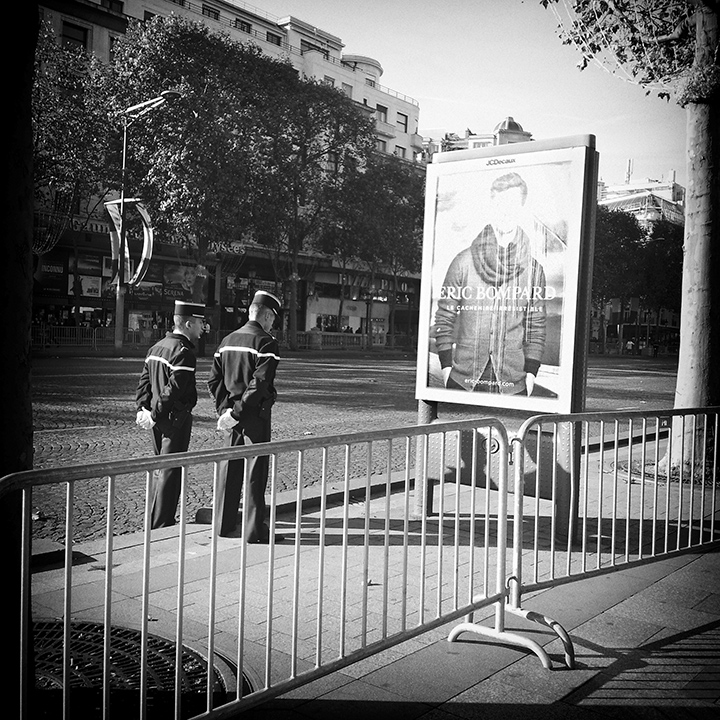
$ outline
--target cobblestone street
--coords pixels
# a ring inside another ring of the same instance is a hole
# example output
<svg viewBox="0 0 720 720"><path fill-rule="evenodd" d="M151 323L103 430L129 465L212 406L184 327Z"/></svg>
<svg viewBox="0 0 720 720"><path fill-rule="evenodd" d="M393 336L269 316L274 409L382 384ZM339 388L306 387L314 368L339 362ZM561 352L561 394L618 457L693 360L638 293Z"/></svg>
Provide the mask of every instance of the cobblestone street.
<svg viewBox="0 0 720 720"><path fill-rule="evenodd" d="M33 359L34 467L47 468L140 457L152 453L149 435L135 426L135 389L144 358L140 357L45 357ZM346 353L333 356L305 353L283 357L277 376L278 401L273 411L273 439L297 439L307 435L324 436L417 424L418 404L414 397L415 357L409 354L379 352L362 355ZM675 382L676 360L591 356L589 373L587 410L671 408ZM65 486L44 486L33 491L34 517L33 537L62 541L64 529ZM74 508L77 540L95 539L104 535L105 484L83 483L82 492L76 492ZM195 411L190 451L222 447L222 436L215 428L215 414L206 386L211 358L198 359L199 403ZM116 497L116 533L134 532L142 527L145 497L145 477L138 477L118 485ZM199 508L212 506L212 473L209 466L189 473L188 517ZM440 420L460 419L485 414L469 406L440 406ZM279 491L292 489L292 479L284 479Z"/></svg>

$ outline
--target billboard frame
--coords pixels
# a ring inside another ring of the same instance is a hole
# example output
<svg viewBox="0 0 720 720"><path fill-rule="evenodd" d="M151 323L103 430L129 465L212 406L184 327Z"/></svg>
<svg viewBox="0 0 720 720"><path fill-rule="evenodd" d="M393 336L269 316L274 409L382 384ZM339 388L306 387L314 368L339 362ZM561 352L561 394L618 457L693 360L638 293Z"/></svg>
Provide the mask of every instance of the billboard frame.
<svg viewBox="0 0 720 720"><path fill-rule="evenodd" d="M436 154L427 169L424 233L415 399L432 403L442 402L539 413L566 413L584 411L588 343L590 326L590 300L598 170L598 156L593 135L580 135L555 139ZM522 299L529 293L502 281L493 288L478 279L476 284L458 285L458 276L476 279L472 269L463 271L483 250L492 209L490 198L501 194L502 182L512 175L526 187L518 226L524 229L533 273L539 265L544 291L529 283L531 302L520 312ZM517 332L510 331L524 322L524 348L528 347L528 327L533 326L534 337L542 336L542 357L531 393L526 395L524 374L519 374ZM514 344L496 346L489 377L485 345L486 323L492 323L495 341L501 335L495 328L502 327ZM476 322L474 334L462 333L469 321ZM506 370L496 358L509 356ZM514 319L506 319L504 311L514 311ZM474 342L479 360L472 360ZM467 312L462 322L453 319ZM490 320L482 320L483 311Z"/></svg>

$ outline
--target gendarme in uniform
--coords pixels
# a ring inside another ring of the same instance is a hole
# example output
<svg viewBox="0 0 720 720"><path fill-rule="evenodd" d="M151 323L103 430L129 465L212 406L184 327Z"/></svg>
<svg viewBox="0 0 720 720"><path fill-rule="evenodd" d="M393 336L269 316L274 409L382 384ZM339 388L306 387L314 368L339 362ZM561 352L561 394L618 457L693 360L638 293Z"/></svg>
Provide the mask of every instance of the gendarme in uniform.
<svg viewBox="0 0 720 720"><path fill-rule="evenodd" d="M141 427L151 429L153 446L156 455L188 451L192 426L192 410L197 403L195 346L191 338L201 336L205 305L176 301L174 312L176 323L175 331L168 333L148 351L136 392L136 403L138 414L138 423ZM152 529L174 525L181 486L181 467L156 472L153 492ZM178 317L182 318L181 327L177 327Z"/></svg>
<svg viewBox="0 0 720 720"><path fill-rule="evenodd" d="M218 427L225 430L225 446L235 446L268 442L271 438L271 408L277 398L274 383L277 366L280 359L278 341L268 332L280 310L280 300L269 292L257 291L249 310L250 321L223 339L215 353L207 388L215 399L216 411L220 417ZM264 496L267 483L269 463L268 456L248 458L249 491L243 502L247 505L248 527L242 530L248 542L267 542L269 533L265 520L266 506ZM219 493L214 500L214 507L219 517L219 535L228 535L235 530L243 483L244 463L243 459L219 463Z"/></svg>

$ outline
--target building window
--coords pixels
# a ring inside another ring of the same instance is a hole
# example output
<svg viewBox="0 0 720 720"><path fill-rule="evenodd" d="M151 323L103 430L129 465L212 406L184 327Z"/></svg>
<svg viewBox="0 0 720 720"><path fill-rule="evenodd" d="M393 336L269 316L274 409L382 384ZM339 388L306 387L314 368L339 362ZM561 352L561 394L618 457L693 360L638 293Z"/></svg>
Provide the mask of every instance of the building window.
<svg viewBox="0 0 720 720"><path fill-rule="evenodd" d="M337 152L331 151L327 153L327 162L328 168L332 171L337 174L340 168L340 156Z"/></svg>
<svg viewBox="0 0 720 720"><path fill-rule="evenodd" d="M88 29L68 22L63 22L62 35L62 44L64 48L79 48L87 51L88 43Z"/></svg>
<svg viewBox="0 0 720 720"><path fill-rule="evenodd" d="M177 5L184 7L185 5L185 0L168 0L171 2Z"/></svg>
<svg viewBox="0 0 720 720"><path fill-rule="evenodd" d="M373 87L377 86L376 85L376 83L374 79L369 77L365 79L365 83L370 86Z"/></svg>
<svg viewBox="0 0 720 720"><path fill-rule="evenodd" d="M281 36L275 34L268 31L266 37L267 42L271 43L275 45L280 46L282 42Z"/></svg>
<svg viewBox="0 0 720 720"><path fill-rule="evenodd" d="M202 15L210 18L217 21L220 19L220 15L219 11L206 5L202 5Z"/></svg>
<svg viewBox="0 0 720 720"><path fill-rule="evenodd" d="M376 114L377 120L382 122L387 123L387 118L388 108L384 106L378 104L376 107Z"/></svg>
<svg viewBox="0 0 720 720"><path fill-rule="evenodd" d="M350 84L346 83L342 83L342 90L344 94L346 94L347 97L352 98L353 92L353 86Z"/></svg>
<svg viewBox="0 0 720 720"><path fill-rule="evenodd" d="M377 151L378 150L382 152L386 152L387 150L387 145L386 141L378 139L377 138L376 144Z"/></svg>
<svg viewBox="0 0 720 720"><path fill-rule="evenodd" d="M244 33L251 34L252 30L252 26L249 22L236 18L235 21L235 27Z"/></svg>
<svg viewBox="0 0 720 720"><path fill-rule="evenodd" d="M397 115L397 124L401 131L405 133L409 132L408 131L408 117L406 114L398 112Z"/></svg>
<svg viewBox="0 0 720 720"><path fill-rule="evenodd" d="M399 146L396 145L395 150L395 155L401 158L406 158L406 148Z"/></svg>
<svg viewBox="0 0 720 720"><path fill-rule="evenodd" d="M118 13L122 13L124 4L121 0L101 0L100 4L102 7Z"/></svg>

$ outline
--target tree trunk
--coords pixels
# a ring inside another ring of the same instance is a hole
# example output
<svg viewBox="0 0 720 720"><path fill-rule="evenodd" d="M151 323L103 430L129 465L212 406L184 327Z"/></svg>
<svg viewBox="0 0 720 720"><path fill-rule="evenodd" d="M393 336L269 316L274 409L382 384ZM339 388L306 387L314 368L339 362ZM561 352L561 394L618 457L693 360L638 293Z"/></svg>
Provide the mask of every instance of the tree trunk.
<svg viewBox="0 0 720 720"><path fill-rule="evenodd" d="M32 257L33 221L31 95L35 49L38 32L38 7L36 2L22 2L6 8L6 20L13 29L13 42L4 44L4 66L13 68L5 77L7 97L12 98L12 112L6 113L1 196L4 233L3 261L0 272L0 298L9 326L2 355L3 412L0 433L0 476L32 468L33 438L30 387L31 366L30 347L33 277ZM8 717L20 717L20 676L24 672L31 689L33 678L32 659L29 667L20 668L21 635L17 630L21 611L21 551L22 497L18 490L0 496L0 544L1 548L0 576L5 584L5 611L11 620L12 631L6 634L3 650L11 660L2 674L0 689L3 699L3 714Z"/></svg>
<svg viewBox="0 0 720 720"><path fill-rule="evenodd" d="M298 288L299 274L298 267L299 267L297 246L294 242L292 245L292 265L290 277L290 290L289 307L288 330L288 336L287 341L291 350L296 351L298 346L297 339L298 320L297 318L298 306Z"/></svg>
<svg viewBox="0 0 720 720"><path fill-rule="evenodd" d="M687 182L679 359L674 408L688 408L720 405L720 326L717 321L717 314L720 310L720 180L720 144L717 137L720 124L720 93L716 85L707 97L700 97L686 106L687 120ZM715 62L714 53L718 40L718 17L715 11L703 7L696 12L696 69L710 66ZM674 468L688 465L691 452L697 441L690 423L674 422L672 457L663 460Z"/></svg>
<svg viewBox="0 0 720 720"><path fill-rule="evenodd" d="M720 327L715 316L720 308L720 240L718 211L720 203L720 185L717 178L720 168L720 145L714 135L720 126L720 115L717 101L711 104L690 104L687 109L688 170L680 331L680 349L675 401L675 408L708 406L720 403L720 374L717 369L720 358Z"/></svg>

